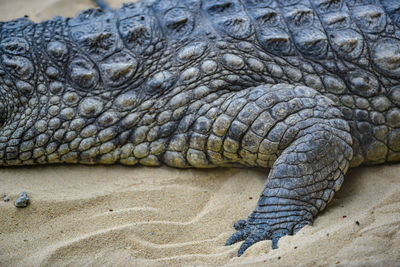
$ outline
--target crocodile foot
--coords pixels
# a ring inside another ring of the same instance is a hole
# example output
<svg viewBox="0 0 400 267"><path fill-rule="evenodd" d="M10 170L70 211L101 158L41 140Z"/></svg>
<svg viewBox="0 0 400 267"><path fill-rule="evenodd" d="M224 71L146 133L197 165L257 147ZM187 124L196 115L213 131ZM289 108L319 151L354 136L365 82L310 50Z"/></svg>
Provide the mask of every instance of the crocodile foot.
<svg viewBox="0 0 400 267"><path fill-rule="evenodd" d="M238 256L240 256L251 246L256 243L260 241L267 240L272 240L272 248L277 250L278 246L278 242L280 238L286 235L293 235L306 225L311 225L312 223L309 218L305 218L299 222L283 223L279 223L280 218L271 219L271 214L258 214L258 219L256 220L248 219L250 220L240 220L233 225L236 231L228 240L225 245L228 246L244 240L244 242L241 246L238 252ZM279 216L279 213L274 214Z"/></svg>

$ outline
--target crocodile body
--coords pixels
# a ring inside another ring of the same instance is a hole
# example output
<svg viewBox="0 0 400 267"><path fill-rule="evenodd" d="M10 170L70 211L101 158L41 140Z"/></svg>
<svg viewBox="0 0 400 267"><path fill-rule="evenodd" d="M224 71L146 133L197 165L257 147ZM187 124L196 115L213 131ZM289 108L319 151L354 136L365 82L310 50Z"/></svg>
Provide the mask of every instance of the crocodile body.
<svg viewBox="0 0 400 267"><path fill-rule="evenodd" d="M247 219L235 223L236 233L228 240L227 245L244 240L238 255L260 240L272 239L274 248L281 236L295 233L314 219L340 188L349 167L400 161L400 2L396 0L189 0L158 0L124 5L116 11L95 9L86 10L73 19L59 17L36 24L25 18L0 23L0 166L58 163L111 164L158 166L163 164L180 168L209 168L221 166L236 166L272 168L256 208Z"/></svg>

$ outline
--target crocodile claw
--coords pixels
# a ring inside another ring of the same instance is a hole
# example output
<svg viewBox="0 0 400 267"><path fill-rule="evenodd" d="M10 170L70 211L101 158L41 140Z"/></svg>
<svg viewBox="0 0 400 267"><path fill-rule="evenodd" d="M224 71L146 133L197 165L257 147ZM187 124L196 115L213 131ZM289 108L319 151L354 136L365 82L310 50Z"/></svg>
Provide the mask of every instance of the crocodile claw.
<svg viewBox="0 0 400 267"><path fill-rule="evenodd" d="M260 241L265 240L272 240L272 248L277 250L278 246L278 242L280 238L286 235L292 235L294 234L306 225L311 223L305 222L301 223L286 225L285 228L278 225L274 225L274 227L271 227L267 224L249 224L248 221L240 220L234 224L234 228L237 230L228 240L225 245L228 246L244 240L243 244L241 246L238 251L238 255L239 257L250 247L254 244Z"/></svg>
<svg viewBox="0 0 400 267"><path fill-rule="evenodd" d="M270 232L262 228L255 228L251 233L246 239L239 249L238 254L238 256L241 256L244 252L246 250L251 246L256 243L260 241L268 239L269 235L270 237Z"/></svg>

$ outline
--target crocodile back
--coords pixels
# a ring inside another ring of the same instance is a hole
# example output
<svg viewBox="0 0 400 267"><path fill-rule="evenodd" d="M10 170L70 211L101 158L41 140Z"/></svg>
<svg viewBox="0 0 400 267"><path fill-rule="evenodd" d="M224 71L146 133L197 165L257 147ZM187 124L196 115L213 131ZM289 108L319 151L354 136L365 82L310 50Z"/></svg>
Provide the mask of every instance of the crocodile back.
<svg viewBox="0 0 400 267"><path fill-rule="evenodd" d="M106 110L113 110L107 121L118 122L117 130L153 123L154 118L173 106L176 110L175 120L180 121L186 114L200 109L197 102L207 96L211 99L231 91L240 91L263 84L285 83L306 85L320 92L335 102L350 125L354 142L353 165L400 161L400 2L395 0L205 0L156 0L124 5L113 13L94 9L86 10L74 18L56 18L36 24L26 19L0 23L0 65L1 101L2 143L35 136L46 127L60 127L53 116L61 116L65 124L78 114L84 118L83 126L98 123L99 117ZM129 113L136 118L128 124L120 118ZM45 126L41 126L40 118L50 122Z"/></svg>

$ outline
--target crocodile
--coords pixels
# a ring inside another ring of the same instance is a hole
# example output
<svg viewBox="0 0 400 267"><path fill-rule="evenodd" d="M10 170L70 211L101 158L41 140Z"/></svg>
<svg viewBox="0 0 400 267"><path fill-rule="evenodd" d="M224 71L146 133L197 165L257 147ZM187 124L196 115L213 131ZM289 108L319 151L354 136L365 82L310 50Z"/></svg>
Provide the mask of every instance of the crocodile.
<svg viewBox="0 0 400 267"><path fill-rule="evenodd" d="M275 249L281 236L294 234L306 225L311 225L319 212L325 209L343 183L346 172L351 167L400 161L400 0L391 0L143 0L136 3L128 3L115 10L106 7L89 9L72 18L57 17L38 23L22 18L0 23L0 166L5 166L61 163L138 165L155 166L165 165L178 168L251 167L271 169L256 207L249 217L234 224L236 231L227 241L227 246L244 240L238 251L238 257L249 247L262 240L271 240Z"/></svg>

